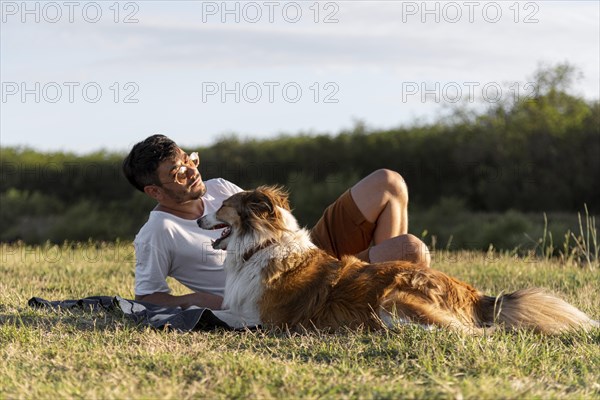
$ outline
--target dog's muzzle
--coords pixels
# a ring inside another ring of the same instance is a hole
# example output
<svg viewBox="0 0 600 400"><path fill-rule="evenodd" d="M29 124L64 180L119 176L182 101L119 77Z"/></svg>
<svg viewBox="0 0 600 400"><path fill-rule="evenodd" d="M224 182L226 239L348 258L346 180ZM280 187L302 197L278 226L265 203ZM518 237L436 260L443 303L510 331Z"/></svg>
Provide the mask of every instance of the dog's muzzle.
<svg viewBox="0 0 600 400"><path fill-rule="evenodd" d="M212 230L223 229L220 237L212 242L212 248L225 250L221 245L223 241L229 237L232 231L231 226L221 221L216 220L213 215L207 215L198 219L197 222L198 226L202 229L208 230Z"/></svg>

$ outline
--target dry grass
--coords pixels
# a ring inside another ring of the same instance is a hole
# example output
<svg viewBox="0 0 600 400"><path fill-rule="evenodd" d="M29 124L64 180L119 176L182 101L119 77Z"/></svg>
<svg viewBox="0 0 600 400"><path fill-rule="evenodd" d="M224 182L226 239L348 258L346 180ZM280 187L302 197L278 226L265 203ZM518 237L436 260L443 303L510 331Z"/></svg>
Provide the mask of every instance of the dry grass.
<svg viewBox="0 0 600 400"><path fill-rule="evenodd" d="M468 337L440 330L428 332L413 326L375 333L348 331L331 334L292 335L285 332L234 332L222 331L187 333L164 332L136 326L116 312L55 311L30 309L26 300L34 296L55 300L100 295L118 295L131 299L133 283L133 255L130 243L106 244L89 244L54 247L0 246L0 346L3 362L0 366L0 399L33 398L384 398L600 398L600 330L546 338L529 332L508 333L498 332L482 337ZM525 260L504 255L467 252L453 253L437 252L434 256L435 266L492 293L530 286L542 286L559 294L596 318L600 318L600 277L596 270L564 266L553 260Z"/></svg>

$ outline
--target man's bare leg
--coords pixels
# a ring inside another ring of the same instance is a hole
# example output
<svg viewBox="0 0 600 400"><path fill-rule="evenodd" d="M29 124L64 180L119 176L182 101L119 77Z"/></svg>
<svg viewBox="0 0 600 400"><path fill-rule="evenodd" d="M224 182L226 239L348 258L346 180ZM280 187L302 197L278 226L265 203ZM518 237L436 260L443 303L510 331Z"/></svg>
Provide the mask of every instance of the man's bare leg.
<svg viewBox="0 0 600 400"><path fill-rule="evenodd" d="M402 176L396 172L385 169L380 169L367 176L351 188L351 194L354 201L365 218L376 225L373 235L373 246L365 252L361 253L361 258L367 258L372 262L376 262L396 260L404 260L416 262L424 262L429 266L430 258L429 251L424 243L413 235L408 235L408 188Z"/></svg>

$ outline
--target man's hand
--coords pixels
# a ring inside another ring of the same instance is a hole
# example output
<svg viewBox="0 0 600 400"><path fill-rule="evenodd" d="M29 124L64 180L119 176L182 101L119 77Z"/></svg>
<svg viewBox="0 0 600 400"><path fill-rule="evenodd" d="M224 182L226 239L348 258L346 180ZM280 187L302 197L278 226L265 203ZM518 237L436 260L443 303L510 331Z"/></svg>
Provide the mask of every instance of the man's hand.
<svg viewBox="0 0 600 400"><path fill-rule="evenodd" d="M136 295L135 297L136 301L140 301L163 306L174 307L178 306L185 309L193 305L208 308L213 310L217 310L221 309L223 298L219 296L211 294L199 292L180 296L175 296L167 293L157 292L152 294L140 296Z"/></svg>

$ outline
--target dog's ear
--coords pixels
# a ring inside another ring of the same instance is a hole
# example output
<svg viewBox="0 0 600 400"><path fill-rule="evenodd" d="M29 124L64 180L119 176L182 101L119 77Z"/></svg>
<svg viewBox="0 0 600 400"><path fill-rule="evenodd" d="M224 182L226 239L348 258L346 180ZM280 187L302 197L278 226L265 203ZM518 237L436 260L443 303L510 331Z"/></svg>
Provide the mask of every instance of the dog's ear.
<svg viewBox="0 0 600 400"><path fill-rule="evenodd" d="M288 199L288 194L286 190L281 186L259 186L254 192L260 193L269 199L269 203L273 206L277 206L290 211L290 207Z"/></svg>
<svg viewBox="0 0 600 400"><path fill-rule="evenodd" d="M257 190L249 191L245 199L246 209L250 214L266 219L270 216L275 215L276 206L270 197L261 191Z"/></svg>

